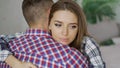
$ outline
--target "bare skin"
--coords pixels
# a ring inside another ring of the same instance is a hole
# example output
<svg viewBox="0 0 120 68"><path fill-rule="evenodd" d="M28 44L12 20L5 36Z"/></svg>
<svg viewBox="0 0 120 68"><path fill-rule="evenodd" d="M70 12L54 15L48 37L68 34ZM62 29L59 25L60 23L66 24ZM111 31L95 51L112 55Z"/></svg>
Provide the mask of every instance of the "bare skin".
<svg viewBox="0 0 120 68"><path fill-rule="evenodd" d="M22 62L15 58L14 56L10 55L9 55L7 59L4 61L13 68L38 68L36 66L31 63L27 62Z"/></svg>

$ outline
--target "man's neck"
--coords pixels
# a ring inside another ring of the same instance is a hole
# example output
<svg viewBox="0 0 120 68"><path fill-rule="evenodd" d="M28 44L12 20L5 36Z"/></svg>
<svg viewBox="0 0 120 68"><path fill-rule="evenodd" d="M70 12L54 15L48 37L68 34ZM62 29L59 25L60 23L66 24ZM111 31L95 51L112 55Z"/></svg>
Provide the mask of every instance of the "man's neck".
<svg viewBox="0 0 120 68"><path fill-rule="evenodd" d="M36 21L32 23L31 23L29 27L33 29L40 29L48 31L48 25L47 20L43 19L41 19Z"/></svg>
<svg viewBox="0 0 120 68"><path fill-rule="evenodd" d="M37 29L48 31L48 28L45 27L45 25L33 25L28 28Z"/></svg>

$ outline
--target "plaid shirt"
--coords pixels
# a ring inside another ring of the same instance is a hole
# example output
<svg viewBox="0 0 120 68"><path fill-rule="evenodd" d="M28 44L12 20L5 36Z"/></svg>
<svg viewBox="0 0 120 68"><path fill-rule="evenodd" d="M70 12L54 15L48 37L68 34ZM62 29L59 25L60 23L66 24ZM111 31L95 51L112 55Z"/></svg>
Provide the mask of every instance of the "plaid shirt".
<svg viewBox="0 0 120 68"><path fill-rule="evenodd" d="M88 56L87 60L88 59L90 66L89 64L89 68L105 68L105 62L103 61L99 47L99 46L98 42L97 44L95 40L91 37L86 36L86 38L85 36L82 42L82 47L83 53L87 58Z"/></svg>
<svg viewBox="0 0 120 68"><path fill-rule="evenodd" d="M68 68L88 68L88 65L86 59L78 50L74 48L70 48L69 46L60 44L53 40L51 36L46 32L41 30L35 29L29 29L29 31L28 29L24 35L20 37L15 39L9 43L10 47L12 51L16 57L17 58L22 61L30 62L34 64L40 68L41 67L46 68L50 67L51 68L65 68L63 67Z"/></svg>
<svg viewBox="0 0 120 68"><path fill-rule="evenodd" d="M86 57L87 56L90 63L90 68L105 68L105 65L100 52L99 48L99 44L97 44L95 40L91 37L84 37L83 42L82 40L82 44L83 48L82 47L83 51L83 55L84 53ZM0 38L0 42L3 42L1 43L3 44L0 43L0 46L3 46L1 45L5 46L4 49L3 47L1 51L1 49L0 47L1 52L0 50L0 61L5 61L5 60L10 53L11 55L11 52L9 52L5 45L6 45L5 41L9 42L10 40L16 37L20 37L19 36L23 35L23 33L17 33L13 35L1 35ZM4 38L4 42L3 39L2 38Z"/></svg>
<svg viewBox="0 0 120 68"><path fill-rule="evenodd" d="M13 34L9 35L0 35L0 62L4 62L7 57L7 56L13 54L10 52L10 48L8 46L9 41L15 39L13 38L21 37L19 36L23 35L23 33L14 33L16 34L11 35Z"/></svg>

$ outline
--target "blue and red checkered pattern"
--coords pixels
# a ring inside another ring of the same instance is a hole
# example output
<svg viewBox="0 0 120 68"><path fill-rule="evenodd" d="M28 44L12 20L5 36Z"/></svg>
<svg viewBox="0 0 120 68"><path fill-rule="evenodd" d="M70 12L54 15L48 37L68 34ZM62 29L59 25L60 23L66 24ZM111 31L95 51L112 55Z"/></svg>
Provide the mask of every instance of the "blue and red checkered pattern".
<svg viewBox="0 0 120 68"><path fill-rule="evenodd" d="M39 68L67 68L87 68L88 66L87 60L86 57L83 56L78 50L74 48L70 48L69 46L65 45L63 45L59 43L52 39L52 38L49 34L49 33L43 30L35 29L28 29L24 35L11 41L9 44L12 52L13 52L15 57L24 62L24 61L26 62L30 62L34 64ZM3 68L5 68L4 66Z"/></svg>
<svg viewBox="0 0 120 68"><path fill-rule="evenodd" d="M10 66L5 63L0 63L0 68L12 68Z"/></svg>

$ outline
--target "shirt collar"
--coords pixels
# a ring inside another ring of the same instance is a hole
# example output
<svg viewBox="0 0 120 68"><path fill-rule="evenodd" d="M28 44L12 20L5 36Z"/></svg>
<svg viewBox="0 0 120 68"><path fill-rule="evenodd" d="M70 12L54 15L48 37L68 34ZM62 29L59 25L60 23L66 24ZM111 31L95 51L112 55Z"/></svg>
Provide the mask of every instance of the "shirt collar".
<svg viewBox="0 0 120 68"><path fill-rule="evenodd" d="M26 30L25 34L28 35L35 35L39 36L43 35L50 36L50 33L49 35L48 31L40 29L34 29L30 28Z"/></svg>

